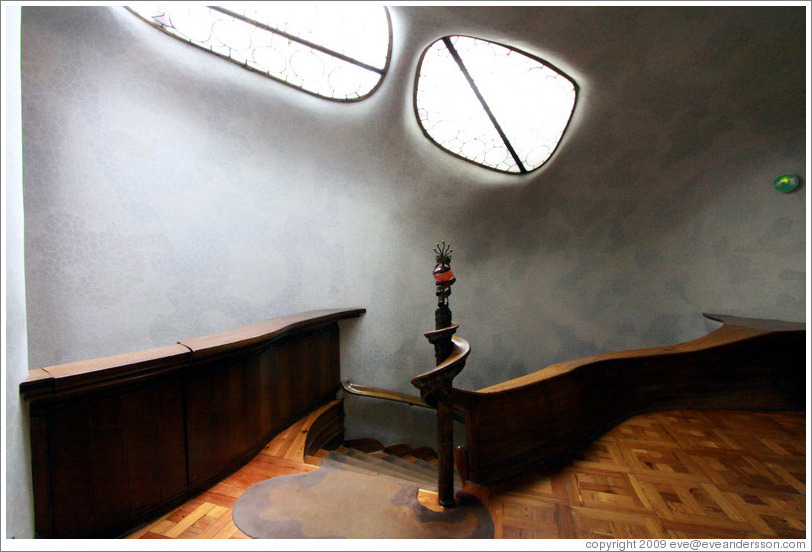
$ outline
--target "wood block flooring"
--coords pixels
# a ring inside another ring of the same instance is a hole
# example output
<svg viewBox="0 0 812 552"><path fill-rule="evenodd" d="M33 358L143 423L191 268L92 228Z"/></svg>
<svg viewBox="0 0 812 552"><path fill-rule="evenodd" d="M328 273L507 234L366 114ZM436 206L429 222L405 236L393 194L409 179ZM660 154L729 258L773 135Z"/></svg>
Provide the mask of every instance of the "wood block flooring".
<svg viewBox="0 0 812 552"><path fill-rule="evenodd" d="M806 418L804 412L678 411L641 414L616 426L569 463L558 468L544 468L489 487L469 487L465 490L477 494L488 507L494 519L495 538L507 539L584 538L806 538ZM175 510L126 536L126 538L248 538L231 522L231 508L241 493L255 483L273 477L317 469L318 458L301 459L302 421L279 435L254 459L237 472Z"/></svg>

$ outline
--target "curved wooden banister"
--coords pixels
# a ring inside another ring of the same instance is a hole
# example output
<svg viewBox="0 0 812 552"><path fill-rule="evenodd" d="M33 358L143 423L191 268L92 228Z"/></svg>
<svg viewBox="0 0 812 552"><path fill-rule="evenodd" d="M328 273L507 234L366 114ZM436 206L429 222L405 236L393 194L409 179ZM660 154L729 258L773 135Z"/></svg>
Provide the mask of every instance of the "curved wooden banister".
<svg viewBox="0 0 812 552"><path fill-rule="evenodd" d="M770 333L769 330L726 324L708 334L687 342L673 345L603 353L553 364L539 371L478 390L477 393L494 393L524 387L542 381L562 376L576 370L603 362L619 361L625 359L649 359L656 360L657 358L683 354L710 349L741 341L750 338Z"/></svg>
<svg viewBox="0 0 812 552"><path fill-rule="evenodd" d="M465 340L458 337L451 337L453 347L449 356L436 367L428 372L418 375L412 378L411 383L416 387L422 390L425 386L430 386L430 382L440 379L448 378L452 379L457 376L464 366L466 360L470 353L470 344ZM440 333L435 331L430 333Z"/></svg>
<svg viewBox="0 0 812 552"><path fill-rule="evenodd" d="M361 316L367 311L362 308L355 309L333 309L315 310L264 321L223 332L205 336L179 340L178 343L189 348L195 360L201 360L205 358L238 350L243 350L256 346L267 346L279 339L288 337L304 330L308 331L331 324L339 320Z"/></svg>
<svg viewBox="0 0 812 552"><path fill-rule="evenodd" d="M380 388L355 384L348 380L344 380L342 384L343 389L349 393L355 395L393 401L426 408L432 408L428 403L419 397Z"/></svg>
<svg viewBox="0 0 812 552"><path fill-rule="evenodd" d="M675 345L602 354L555 364L540 371L477 391L454 389L454 406L465 412L469 480L479 483L489 483L520 473L537 465L556 461L572 454L624 419L651 410L690 408L781 410L803 409L805 405L805 324L740 318L718 315L705 315L722 322L723 326L698 339Z"/></svg>

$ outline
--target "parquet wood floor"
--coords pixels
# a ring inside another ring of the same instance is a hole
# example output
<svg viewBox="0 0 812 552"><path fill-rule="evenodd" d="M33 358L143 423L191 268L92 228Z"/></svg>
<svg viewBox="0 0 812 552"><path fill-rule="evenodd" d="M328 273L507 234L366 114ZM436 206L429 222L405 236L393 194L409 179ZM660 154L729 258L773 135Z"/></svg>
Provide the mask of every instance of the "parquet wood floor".
<svg viewBox="0 0 812 552"><path fill-rule="evenodd" d="M496 538L806 538L806 429L804 413L762 413L731 411L670 411L640 415L619 424L566 466L538 471L486 489L489 507L496 523Z"/></svg>
<svg viewBox="0 0 812 552"><path fill-rule="evenodd" d="M761 413L737 411L672 411L641 414L616 426L568 464L557 468L544 468L490 487L466 488L484 500L494 518L495 538L585 538L806 538L806 421L804 413ZM133 532L125 538L248 538L231 522L231 507L242 492L255 483L268 478L317 469L318 458L308 458L309 464L301 461L301 437L307 421L302 421L276 437L259 455L240 470L176 510Z"/></svg>

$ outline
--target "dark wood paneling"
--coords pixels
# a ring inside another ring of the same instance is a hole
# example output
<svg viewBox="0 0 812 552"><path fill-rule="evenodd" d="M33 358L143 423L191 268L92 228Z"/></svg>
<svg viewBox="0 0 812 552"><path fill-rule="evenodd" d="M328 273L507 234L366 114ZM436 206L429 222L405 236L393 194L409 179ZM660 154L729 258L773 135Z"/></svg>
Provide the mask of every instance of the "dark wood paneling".
<svg viewBox="0 0 812 552"><path fill-rule="evenodd" d="M35 528L36 533L43 536L51 536L53 532L52 521L53 517L51 492L52 488L50 462L50 441L48 437L48 412L36 412L32 409L30 417L33 492L34 496Z"/></svg>
<svg viewBox="0 0 812 552"><path fill-rule="evenodd" d="M363 314L363 309L310 312L256 324L225 333L188 340L179 345L32 371L32 376L20 386L22 396L30 403L36 530L40 536L63 538L116 536L207 487L248 461L276 434L301 415L334 398L339 385L338 320ZM340 434L340 428L331 427L332 434Z"/></svg>
<svg viewBox="0 0 812 552"><path fill-rule="evenodd" d="M119 525L129 517L129 500L128 461L126 451L128 421L126 417L128 409L126 405L138 396L136 391L90 399L92 407L91 413L92 433L91 465L93 477L91 485L95 518L100 530L106 519L113 525Z"/></svg>
<svg viewBox="0 0 812 552"><path fill-rule="evenodd" d="M261 397L260 374L261 365L256 356L250 355L228 363L210 361L194 367L194 374L189 377L187 392L187 432L189 479L191 485L196 486L228 471L246 452L259 446L265 437L260 432L259 416L261 415L260 402Z"/></svg>
<svg viewBox="0 0 812 552"><path fill-rule="evenodd" d="M132 388L107 389L102 393L85 395L58 402L48 409L49 438L46 443L50 450L45 461L49 462L51 485L47 492L37 490L36 495L51 495L53 502L53 527L49 527L50 520L41 519L37 526L37 532L44 536L72 537L104 534L113 528L126 526L128 520L183 491L186 486L186 462L184 434L182 381L180 375L137 384Z"/></svg>
<svg viewBox="0 0 812 552"><path fill-rule="evenodd" d="M275 399L274 394L276 383L273 379L273 364L276 358L274 351L270 350L264 354L260 355L257 360L259 365L257 386L259 391L259 411L258 416L259 430L260 434L265 435L271 434L276 425L274 422L274 403Z"/></svg>
<svg viewBox="0 0 812 552"><path fill-rule="evenodd" d="M290 359L290 344L286 342L275 347L267 353L272 357L272 361L269 366L271 370L271 378L275 383L276 392L273 393L271 400L274 426L284 424L289 413L293 410L292 406L293 380L293 369Z"/></svg>
<svg viewBox="0 0 812 552"><path fill-rule="evenodd" d="M188 387L188 439L190 484L196 485L222 475L242 460L247 451L255 451L265 444L273 434L283 429L293 420L334 397L339 385L340 374L337 324L333 323L324 328L293 336L281 343L250 351L226 365L219 356L194 365L194 376L190 377Z"/></svg>
<svg viewBox="0 0 812 552"><path fill-rule="evenodd" d="M51 410L48 415L49 423L49 446L51 474L52 519L53 535L68 538L92 534L97 530L94 490L95 482L93 451L94 428L93 417L94 404L89 401Z"/></svg>
<svg viewBox="0 0 812 552"><path fill-rule="evenodd" d="M186 487L186 457L184 424L183 385L182 374L151 383L135 391L124 402L126 413L123 423L127 458L128 494L130 505L129 517L149 510L153 506L181 493Z"/></svg>
<svg viewBox="0 0 812 552"><path fill-rule="evenodd" d="M291 413L296 412L303 412L310 399L311 389L314 373L312 369L314 365L312 361L313 347L319 336L314 336L313 342L299 338L292 340L290 344L290 355L288 359L290 366L290 381ZM303 377L304 373L308 376Z"/></svg>
<svg viewBox="0 0 812 552"><path fill-rule="evenodd" d="M121 402L125 411L123 427L118 431L123 437L127 463L126 467L127 483L126 493L129 500L129 513L134 514L144 511L161 500L161 467L159 461L160 446L158 401L151 400L157 390L157 386L151 385L139 392L135 392Z"/></svg>
<svg viewBox="0 0 812 552"><path fill-rule="evenodd" d="M228 462L228 443L221 440L224 435L227 440L230 427L229 417L234 414L228 411L229 395L229 373L226 366L207 370L190 370L187 386L187 405L186 412L188 459L188 477L190 486L214 473Z"/></svg>
<svg viewBox="0 0 812 552"><path fill-rule="evenodd" d="M157 428L157 440L156 455L160 479L160 494L161 500L167 500L182 493L188 486L186 458L187 451L185 441L186 430L185 423L185 415L186 405L183 375L179 374L157 385L151 406L154 411Z"/></svg>

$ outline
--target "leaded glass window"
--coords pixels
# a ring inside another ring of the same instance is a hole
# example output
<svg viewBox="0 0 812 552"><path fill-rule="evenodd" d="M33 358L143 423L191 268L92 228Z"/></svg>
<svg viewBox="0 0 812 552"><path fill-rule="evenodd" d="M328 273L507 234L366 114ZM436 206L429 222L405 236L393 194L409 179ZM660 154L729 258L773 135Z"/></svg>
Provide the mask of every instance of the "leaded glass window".
<svg viewBox="0 0 812 552"><path fill-rule="evenodd" d="M379 85L388 68L391 51L391 24L386 7L356 3L265 2L228 3L225 7L199 5L173 2L164 4L140 4L129 6L130 11L171 36L274 79L319 96L339 101L359 100L371 94Z"/></svg>
<svg viewBox="0 0 812 552"><path fill-rule="evenodd" d="M438 40L428 47L420 60L415 92L415 107L419 123L427 137L443 149L457 156L487 168L510 173L527 173L543 165L553 154L569 122L576 103L577 86L571 79L544 61L514 48L467 36L448 36Z"/></svg>

